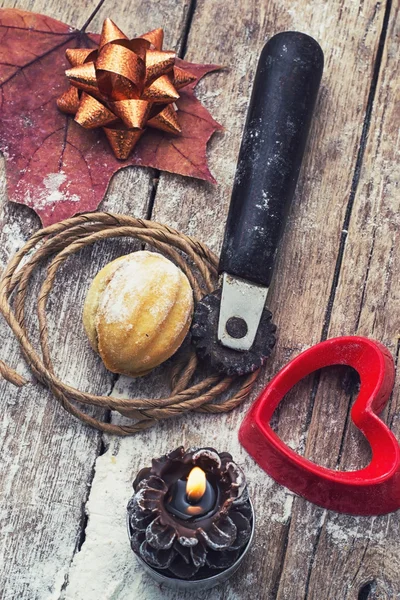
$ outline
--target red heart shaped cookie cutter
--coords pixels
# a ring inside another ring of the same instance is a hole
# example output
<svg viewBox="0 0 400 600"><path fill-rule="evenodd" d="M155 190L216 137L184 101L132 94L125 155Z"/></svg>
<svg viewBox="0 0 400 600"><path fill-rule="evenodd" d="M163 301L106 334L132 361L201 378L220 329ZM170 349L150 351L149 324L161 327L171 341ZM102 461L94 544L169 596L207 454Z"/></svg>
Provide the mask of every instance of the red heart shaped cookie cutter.
<svg viewBox="0 0 400 600"><path fill-rule="evenodd" d="M239 432L239 439L242 445L263 469L278 482L317 505L340 512L357 515L376 515L389 513L400 508L400 446L394 435L377 415L384 407L390 396L394 383L394 363L389 351L380 343L363 337L349 336L327 340L303 352L282 369L266 386L244 419ZM352 472L335 471L319 466L295 453L275 434L270 425L270 420L279 403L291 388L302 379L316 370L333 365L347 365L357 370L361 381L360 391L351 411L352 421L368 440L372 451L372 461L364 468Z"/></svg>

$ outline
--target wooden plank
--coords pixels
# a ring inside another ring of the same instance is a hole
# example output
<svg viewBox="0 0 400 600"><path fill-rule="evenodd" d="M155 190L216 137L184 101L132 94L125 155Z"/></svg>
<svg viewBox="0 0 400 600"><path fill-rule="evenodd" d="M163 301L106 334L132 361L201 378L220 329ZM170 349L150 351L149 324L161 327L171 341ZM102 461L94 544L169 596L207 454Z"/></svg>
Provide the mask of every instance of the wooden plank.
<svg viewBox="0 0 400 600"><path fill-rule="evenodd" d="M278 30L297 29L309 33L320 41L326 56L325 74L308 150L280 256L269 302L280 332L277 348L267 367L264 381L299 350L318 341L323 330L325 314L334 275L339 242L358 152L385 8L370 1L344 4L338 1L322 5L291 1L262 3L250 1L236 3L234 8L215 0L199 0L196 5L188 43L187 59L227 64L231 70L210 77L200 84L198 95L227 130L212 141L209 152L211 167L219 183L218 187L163 174L156 194L154 218L199 237L217 251L220 246L243 125L258 55L265 40ZM278 592L292 511L293 496L270 480L237 445L237 430L245 411L244 407L230 414L217 417L191 415L164 423L131 439L108 440L108 450L96 462L96 473L88 505L89 518L85 543L74 560L66 593L67 600L90 600L97 597L146 600L161 597L172 600L176 595L153 584L134 563L127 545L123 507L131 493L130 484L139 468L150 463L151 458L179 445L208 445L230 450L247 472L257 514L258 529L255 544L243 570L225 586L200 595L201 599L275 598ZM280 410L276 423L280 435L295 448L304 443L312 406L312 398L295 405L293 393ZM162 394L165 377L163 368L137 382L119 379L113 393L120 395ZM313 566L302 560L303 547L297 545L298 571L286 569L284 574L301 584L281 592L281 598L303 598L308 571ZM297 528L298 539L304 538L310 544L311 532L318 529L321 516L310 504L296 498L296 503L304 506L305 516ZM345 521L334 528L339 555L346 552ZM318 599L333 598L326 579L318 578ZM296 388L297 396L308 398L313 381ZM99 552L98 543L106 539L111 542ZM189 598L189 594L179 594L182 600Z"/></svg>
<svg viewBox="0 0 400 600"><path fill-rule="evenodd" d="M72 556L82 541L85 519L84 508L93 475L93 463L101 447L100 434L83 426L63 411L51 395L34 381L19 391L2 380L0 384L0 395L3 408L3 418L0 428L1 455L0 472L1 482L0 599L37 600L58 598L63 588ZM81 326L81 310L89 282L102 265L117 255L132 248L132 244L108 243L84 252L70 261L61 272L50 301L51 311L52 353L56 356L55 368L62 378L83 390L104 394L111 392L115 380L90 350ZM113 7L111 16L128 32L142 33L160 25L161 19L168 32L167 38L174 47L179 45L187 14L188 1L173 2L169 0L159 2L156 15L147 1L133 5L126 0ZM153 180L153 171L131 168L120 172L113 179L102 209L146 216ZM3 266L39 225L38 219L25 207L6 204L6 192L3 186L1 192L2 211L1 256ZM80 28L97 5L93 2L66 3L21 0L16 6L45 13ZM22 372L28 373L19 353L17 344L5 323L0 323L0 336L3 358ZM93 30L99 29L101 20L109 13L104 6L93 25ZM28 317L31 334L36 331L35 316L31 308ZM0 181L4 181L4 165ZM37 284L31 293L38 290Z"/></svg>
<svg viewBox="0 0 400 600"><path fill-rule="evenodd" d="M329 330L329 338L343 333L364 335L381 341L389 348L397 363L399 351L400 309L398 301L400 253L399 248L399 221L400 205L397 191L400 160L398 137L398 108L395 98L396 80L399 67L399 52L398 43L400 30L399 7L393 4L387 30L382 32L386 37L376 90L372 89L373 110L370 116L369 131L353 205ZM357 518L322 511L295 501L286 562L278 598L290 598L296 589L303 598L359 598L398 598L400 587L400 514L396 513L374 518ZM329 467L352 470L368 463L370 451L367 443L347 417L355 393L350 398L338 393L334 403L330 403L331 395L327 390L329 379L324 377L321 383L321 391L316 397L306 452L315 461L326 460L325 447L329 447ZM383 417L399 439L400 435L399 418L399 379L398 374L391 402ZM302 526L310 514L315 527L312 532ZM321 427L321 423L331 424L335 422L340 426L333 437L331 427ZM321 595L321 580L330 592Z"/></svg>

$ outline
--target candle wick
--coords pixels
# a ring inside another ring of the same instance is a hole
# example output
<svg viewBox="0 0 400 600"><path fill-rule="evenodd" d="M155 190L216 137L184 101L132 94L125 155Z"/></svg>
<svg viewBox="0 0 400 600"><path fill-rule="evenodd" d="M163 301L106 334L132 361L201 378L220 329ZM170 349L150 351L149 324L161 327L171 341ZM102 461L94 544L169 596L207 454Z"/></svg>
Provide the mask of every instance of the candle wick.
<svg viewBox="0 0 400 600"><path fill-rule="evenodd" d="M200 498L191 498L189 494L186 494L186 501L191 505L195 505L202 499Z"/></svg>

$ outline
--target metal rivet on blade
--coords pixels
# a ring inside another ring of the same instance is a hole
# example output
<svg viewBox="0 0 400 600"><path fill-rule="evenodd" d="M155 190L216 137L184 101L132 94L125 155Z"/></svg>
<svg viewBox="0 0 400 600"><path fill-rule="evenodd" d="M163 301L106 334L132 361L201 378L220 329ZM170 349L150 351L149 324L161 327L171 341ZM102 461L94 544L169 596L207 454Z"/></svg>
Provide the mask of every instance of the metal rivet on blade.
<svg viewBox="0 0 400 600"><path fill-rule="evenodd" d="M227 320L225 327L227 332L232 338L239 339L243 338L247 334L248 330L247 323L243 318L236 317L232 317Z"/></svg>

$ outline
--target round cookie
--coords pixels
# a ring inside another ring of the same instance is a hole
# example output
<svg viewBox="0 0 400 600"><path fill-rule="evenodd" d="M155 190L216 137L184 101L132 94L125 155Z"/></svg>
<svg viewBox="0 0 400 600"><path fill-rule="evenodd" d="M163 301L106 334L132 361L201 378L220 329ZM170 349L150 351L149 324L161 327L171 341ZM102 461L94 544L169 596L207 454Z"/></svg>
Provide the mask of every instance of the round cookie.
<svg viewBox="0 0 400 600"><path fill-rule="evenodd" d="M193 311L193 293L186 275L169 260L159 254L146 251L140 251L119 258L106 265L95 277L88 291L83 312L83 323L90 342L94 350L99 353L105 365L110 371L135 377L146 374L174 354L183 341L190 327Z"/></svg>

